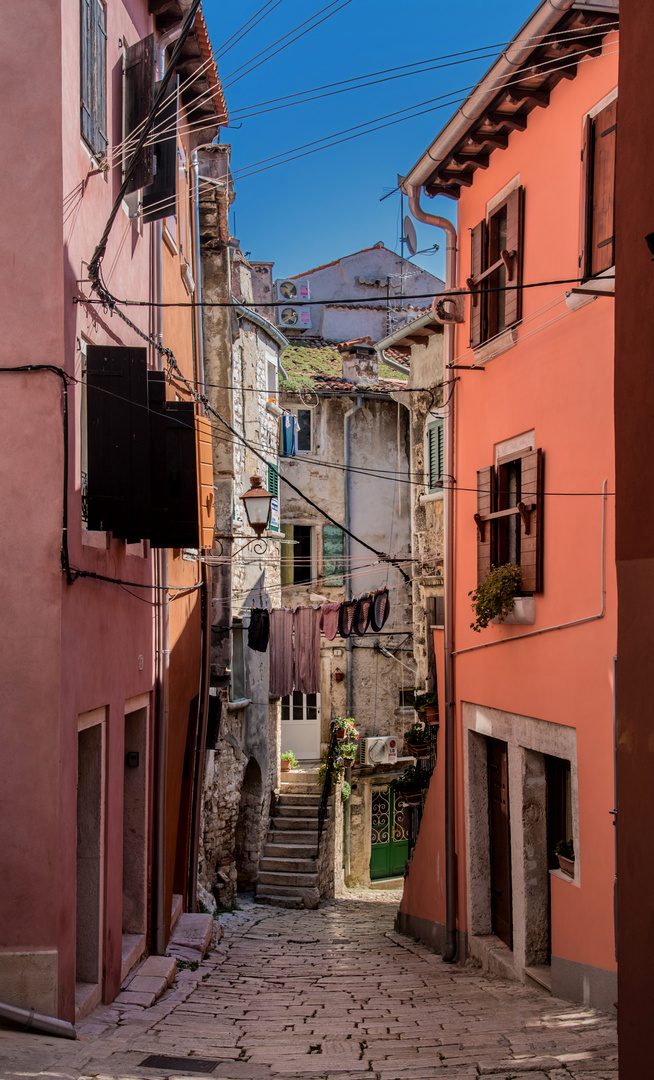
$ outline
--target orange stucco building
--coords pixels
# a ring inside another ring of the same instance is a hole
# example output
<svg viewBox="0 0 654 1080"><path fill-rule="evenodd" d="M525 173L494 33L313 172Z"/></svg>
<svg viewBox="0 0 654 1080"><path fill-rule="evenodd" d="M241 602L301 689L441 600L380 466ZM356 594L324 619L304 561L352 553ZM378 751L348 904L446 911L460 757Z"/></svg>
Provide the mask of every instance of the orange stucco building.
<svg viewBox="0 0 654 1080"><path fill-rule="evenodd" d="M617 4L601 11L567 3L541 4L405 179L415 217L438 226L439 198L427 214L420 193L458 199L457 245L451 244L448 286L466 291L464 320L446 322L446 461L443 482L447 536L445 630L434 629L437 656L442 656L440 750L406 883L397 926L428 941L450 960L472 954L486 967L546 986L556 995L611 1010L616 1000L613 674L617 623L614 542L613 337L613 207L617 82ZM510 616L475 632L470 593L485 582L492 568L510 563L521 568L521 586ZM566 842L575 857L561 868L554 848Z"/></svg>

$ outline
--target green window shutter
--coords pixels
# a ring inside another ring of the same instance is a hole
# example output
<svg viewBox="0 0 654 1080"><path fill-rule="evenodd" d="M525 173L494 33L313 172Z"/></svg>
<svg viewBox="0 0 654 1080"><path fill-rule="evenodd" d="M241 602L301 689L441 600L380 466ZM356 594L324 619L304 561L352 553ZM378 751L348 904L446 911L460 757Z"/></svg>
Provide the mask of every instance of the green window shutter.
<svg viewBox="0 0 654 1080"><path fill-rule="evenodd" d="M293 544L294 536L294 528L293 524L282 524L280 530L283 534L286 540L291 543L281 543L281 560L280 577L282 587L292 585L294 581L294 548ZM282 593L282 607L284 598Z"/></svg>
<svg viewBox="0 0 654 1080"><path fill-rule="evenodd" d="M444 469L444 421L440 419L430 423L427 427L427 454L426 471L428 478L428 486L429 492L433 492L441 488Z"/></svg>
<svg viewBox="0 0 654 1080"><path fill-rule="evenodd" d="M269 492L275 497L278 497L279 491L279 478L277 470L274 465L268 464L268 470L267 487Z"/></svg>
<svg viewBox="0 0 654 1080"><path fill-rule="evenodd" d="M322 530L323 552L323 563L322 576L323 586L336 587L342 587L344 583L344 535L342 530L339 526L325 525Z"/></svg>

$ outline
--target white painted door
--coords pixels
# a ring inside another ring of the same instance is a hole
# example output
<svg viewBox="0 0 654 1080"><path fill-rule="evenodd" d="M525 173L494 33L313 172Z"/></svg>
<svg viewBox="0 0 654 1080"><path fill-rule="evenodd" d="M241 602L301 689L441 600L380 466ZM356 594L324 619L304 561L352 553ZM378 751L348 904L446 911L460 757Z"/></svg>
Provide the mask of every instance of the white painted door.
<svg viewBox="0 0 654 1080"><path fill-rule="evenodd" d="M295 691L292 695L282 698L281 725L281 752L292 751L298 760L317 760L320 756L320 694L305 694Z"/></svg>

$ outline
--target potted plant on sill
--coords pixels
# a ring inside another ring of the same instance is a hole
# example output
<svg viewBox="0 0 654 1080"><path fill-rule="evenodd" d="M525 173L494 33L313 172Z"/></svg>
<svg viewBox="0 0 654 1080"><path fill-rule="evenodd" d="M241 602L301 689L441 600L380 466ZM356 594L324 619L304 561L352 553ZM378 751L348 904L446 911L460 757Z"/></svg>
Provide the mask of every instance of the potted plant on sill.
<svg viewBox="0 0 654 1080"><path fill-rule="evenodd" d="M439 723L438 712L438 700L436 691L428 691L424 693L415 692L414 697L414 707L423 723L431 725Z"/></svg>
<svg viewBox="0 0 654 1080"><path fill-rule="evenodd" d="M336 737L341 741L352 742L359 739L359 733L356 728L354 718L335 718L332 722L332 727L336 733Z"/></svg>
<svg viewBox="0 0 654 1080"><path fill-rule="evenodd" d="M419 721L415 721L404 735L405 742L408 753L412 756L418 757L427 755L429 751L429 747L425 725Z"/></svg>
<svg viewBox="0 0 654 1080"><path fill-rule="evenodd" d="M348 764L356 759L359 747L357 741L349 741L345 742L342 742L338 748L340 756Z"/></svg>
<svg viewBox="0 0 654 1080"><path fill-rule="evenodd" d="M559 867L563 873L574 879L574 864L575 857L573 844L573 840L566 840L557 842L554 850L559 862Z"/></svg>
<svg viewBox="0 0 654 1080"><path fill-rule="evenodd" d="M427 773L418 766L408 765L400 776L391 781L390 787L394 792L399 805L413 805L420 804L423 790L427 787L429 780Z"/></svg>
<svg viewBox="0 0 654 1080"><path fill-rule="evenodd" d="M469 592L472 607L476 617L470 625L475 632L479 632L488 626L493 619L503 620L514 608L515 600L521 589L521 569L510 562L498 567L492 567L486 579L474 590Z"/></svg>
<svg viewBox="0 0 654 1080"><path fill-rule="evenodd" d="M299 763L295 757L294 753L291 751L286 751L281 754L281 771L284 772L289 771L298 767Z"/></svg>

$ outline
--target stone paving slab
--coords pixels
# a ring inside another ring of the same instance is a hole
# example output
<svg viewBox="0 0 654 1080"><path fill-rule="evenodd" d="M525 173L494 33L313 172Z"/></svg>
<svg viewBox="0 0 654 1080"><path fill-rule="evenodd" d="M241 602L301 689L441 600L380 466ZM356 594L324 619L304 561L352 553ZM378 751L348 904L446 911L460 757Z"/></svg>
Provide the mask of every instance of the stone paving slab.
<svg viewBox="0 0 654 1080"><path fill-rule="evenodd" d="M223 937L214 931L215 950L201 960L208 927L196 927L194 946L178 944L198 960L197 970L179 970L176 982L148 1009L135 988L152 991L149 978L169 978L170 958L166 971L139 969L133 990L126 989L112 1006L98 1006L78 1027L77 1043L0 1028L0 1080L85 1080L91 1076L99 1080L197 1080L198 1072L140 1066L149 1054L216 1060L213 1080L618 1080L614 1019L598 1011L556 1000L542 991L484 973L472 966L446 965L424 946L392 931L399 891L354 889L347 896L313 911L270 908L243 900L234 914L221 916Z"/></svg>

